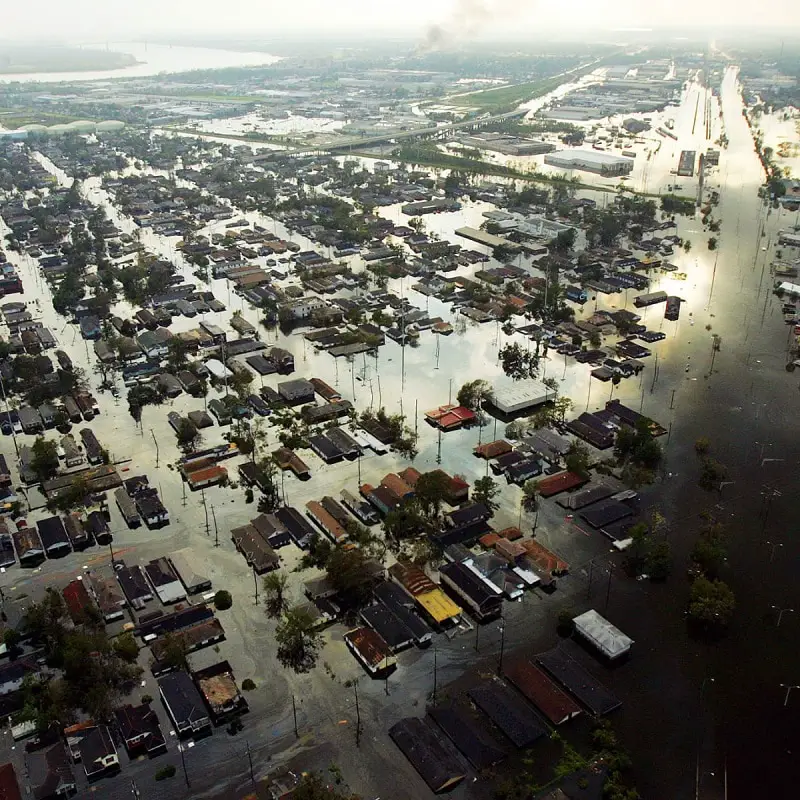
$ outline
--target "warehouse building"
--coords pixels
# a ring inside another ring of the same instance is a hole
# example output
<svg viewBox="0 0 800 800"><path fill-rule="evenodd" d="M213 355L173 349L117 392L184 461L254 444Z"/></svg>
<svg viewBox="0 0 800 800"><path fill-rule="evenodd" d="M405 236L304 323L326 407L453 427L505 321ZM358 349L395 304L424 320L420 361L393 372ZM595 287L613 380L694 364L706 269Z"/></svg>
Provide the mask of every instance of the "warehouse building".
<svg viewBox="0 0 800 800"><path fill-rule="evenodd" d="M627 175L633 170L634 160L632 159L598 151L580 150L567 150L545 155L544 163L551 166L569 170L585 171L605 176Z"/></svg>

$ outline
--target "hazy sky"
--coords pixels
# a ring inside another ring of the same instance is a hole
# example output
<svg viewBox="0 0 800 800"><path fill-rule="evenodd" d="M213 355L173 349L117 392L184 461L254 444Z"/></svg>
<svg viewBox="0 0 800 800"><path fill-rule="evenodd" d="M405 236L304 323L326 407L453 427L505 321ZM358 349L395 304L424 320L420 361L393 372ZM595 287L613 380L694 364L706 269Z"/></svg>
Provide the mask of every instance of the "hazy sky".
<svg viewBox="0 0 800 800"><path fill-rule="evenodd" d="M247 35L280 36L283 31L297 31L308 27L338 32L379 31L401 35L423 32L435 23L465 39L484 33L494 35L509 31L518 37L557 27L571 29L668 26L673 28L694 25L797 27L800 23L797 0L762 0L756 3L735 0L531 0L325 0L144 0L0 0L0 40L65 38L89 40L137 37L144 33L160 34Z"/></svg>

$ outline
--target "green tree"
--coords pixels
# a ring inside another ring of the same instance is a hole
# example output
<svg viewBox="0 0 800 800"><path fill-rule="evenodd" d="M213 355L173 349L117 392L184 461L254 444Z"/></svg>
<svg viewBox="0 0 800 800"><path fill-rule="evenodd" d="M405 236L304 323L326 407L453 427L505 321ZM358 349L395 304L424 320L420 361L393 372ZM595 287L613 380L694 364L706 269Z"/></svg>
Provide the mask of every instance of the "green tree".
<svg viewBox="0 0 800 800"><path fill-rule="evenodd" d="M449 477L440 469L421 474L415 486L415 498L423 514L431 520L438 519L442 505L446 500L449 494Z"/></svg>
<svg viewBox="0 0 800 800"><path fill-rule="evenodd" d="M320 773L313 772L304 774L299 785L294 791L292 795L294 800L361 800L359 796L351 793L343 793L337 789L329 785Z"/></svg>
<svg viewBox="0 0 800 800"><path fill-rule="evenodd" d="M646 549L645 560L645 569L651 580L658 581L663 581L667 579L672 569L671 547L667 539L660 537L651 537Z"/></svg>
<svg viewBox="0 0 800 800"><path fill-rule="evenodd" d="M316 664L318 653L322 643L322 636L316 631L314 621L310 615L302 609L297 608L288 610L278 625L275 634L277 645L277 658L284 667L290 668L298 673L304 673L310 671Z"/></svg>
<svg viewBox="0 0 800 800"><path fill-rule="evenodd" d="M265 606L268 616L277 618L282 616L288 608L288 604L286 596L286 589L288 580L286 575L281 572L273 571L263 578L262 582L265 598Z"/></svg>
<svg viewBox="0 0 800 800"><path fill-rule="evenodd" d="M471 410L476 411L480 409L482 402L492 400L492 390L491 385L485 380L481 379L471 380L462 385L457 394L457 403Z"/></svg>
<svg viewBox="0 0 800 800"><path fill-rule="evenodd" d="M59 461L56 442L51 440L47 440L40 436L36 439L31 447L32 457L30 464L31 468L41 480L46 480L53 477L57 474L59 467Z"/></svg>
<svg viewBox="0 0 800 800"><path fill-rule="evenodd" d="M504 373L516 381L533 378L538 374L539 360L538 352L527 350L517 343L507 345L500 350L499 355Z"/></svg>
<svg viewBox="0 0 800 800"><path fill-rule="evenodd" d="M699 487L707 491L720 491L723 483L726 479L728 475L727 467L715 459L707 456L702 458L701 463L701 470L698 482Z"/></svg>
<svg viewBox="0 0 800 800"><path fill-rule="evenodd" d="M179 447L183 453L187 454L193 452L198 449L202 441L202 437L197 428L191 420L187 418L182 418L176 430L176 436Z"/></svg>
<svg viewBox="0 0 800 800"><path fill-rule="evenodd" d="M179 633L168 633L163 636L163 643L160 660L163 665L176 670L183 670L188 669L188 647L185 638Z"/></svg>
<svg viewBox="0 0 800 800"><path fill-rule="evenodd" d="M347 549L338 547L333 549L326 565L327 576L336 590L339 598L349 607L358 607L362 605L370 598L374 581L374 573L372 564L364 551L358 548Z"/></svg>
<svg viewBox="0 0 800 800"><path fill-rule="evenodd" d="M726 627L729 623L736 604L734 592L727 584L720 580L710 580L702 576L696 579L692 585L688 613L688 620L707 630L718 630Z"/></svg>
<svg viewBox="0 0 800 800"><path fill-rule="evenodd" d="M493 499L500 493L500 488L495 480L490 476L484 476L475 481L472 493L472 498L475 503L479 503L484 505L491 511L496 510L500 505Z"/></svg>
<svg viewBox="0 0 800 800"><path fill-rule="evenodd" d="M216 609L222 611L230 609L232 606L233 602L231 594L226 590L218 590L214 596L214 605Z"/></svg>
<svg viewBox="0 0 800 800"><path fill-rule="evenodd" d="M139 651L138 645L132 633L127 631L119 635L114 641L113 646L114 652L118 655L125 661L129 663L134 663L137 659Z"/></svg>
<svg viewBox="0 0 800 800"><path fill-rule="evenodd" d="M588 478L589 474L590 456L588 448L581 442L576 441L570 447L565 456L565 464L568 470L584 478Z"/></svg>

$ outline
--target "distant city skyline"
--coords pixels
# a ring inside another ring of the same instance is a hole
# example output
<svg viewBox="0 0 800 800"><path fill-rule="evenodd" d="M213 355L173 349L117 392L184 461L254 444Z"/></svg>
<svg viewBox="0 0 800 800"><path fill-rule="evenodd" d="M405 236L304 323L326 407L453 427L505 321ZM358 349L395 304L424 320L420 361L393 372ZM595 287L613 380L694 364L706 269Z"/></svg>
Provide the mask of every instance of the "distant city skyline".
<svg viewBox="0 0 800 800"><path fill-rule="evenodd" d="M368 0L228 0L223 4L199 0L138 0L134 3L109 2L105 0L44 0L29 4L0 0L3 27L0 40L40 41L57 39L74 41L166 35L201 36L279 36L281 31L294 32L415 35L443 44L487 36L533 37L545 30L559 30L579 34L591 29L609 31L626 29L744 27L798 29L800 21L795 0L766 0L755 7L740 1L711 0L698 4L683 0L646 4L628 0L574 0L567 4L551 0L410 0L394 5Z"/></svg>

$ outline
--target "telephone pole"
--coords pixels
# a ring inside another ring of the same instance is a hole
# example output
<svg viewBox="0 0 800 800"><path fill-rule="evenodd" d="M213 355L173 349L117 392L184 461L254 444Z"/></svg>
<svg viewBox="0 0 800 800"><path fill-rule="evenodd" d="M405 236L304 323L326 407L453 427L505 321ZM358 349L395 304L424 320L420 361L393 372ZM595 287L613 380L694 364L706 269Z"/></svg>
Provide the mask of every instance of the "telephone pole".
<svg viewBox="0 0 800 800"><path fill-rule="evenodd" d="M215 514L215 510L212 505L211 509L214 526L215 532L215 542L214 546L219 548L219 543L218 528Z"/></svg>
<svg viewBox="0 0 800 800"><path fill-rule="evenodd" d="M254 785L256 783L254 775L252 756L250 748L249 741L247 741L246 744L247 753L249 764L249 768L251 780Z"/></svg>
<svg viewBox="0 0 800 800"><path fill-rule="evenodd" d="M185 782L188 789L191 785L189 779L185 761L184 748L183 744L179 744L178 748L180 753L181 761L184 774Z"/></svg>
<svg viewBox="0 0 800 800"><path fill-rule="evenodd" d="M356 743L357 747L360 747L361 725L359 704L358 697L357 686L357 682L353 684L354 688L355 697L356 719Z"/></svg>
<svg viewBox="0 0 800 800"><path fill-rule="evenodd" d="M258 577L254 566L253 568L253 572L255 592L254 596L255 598L255 605L259 605L258 590Z"/></svg>
<svg viewBox="0 0 800 800"><path fill-rule="evenodd" d="M297 723L297 712L295 696L292 694L292 706L294 725L294 730L296 738L299 738L298 728Z"/></svg>

